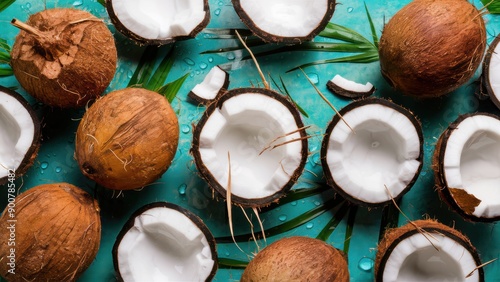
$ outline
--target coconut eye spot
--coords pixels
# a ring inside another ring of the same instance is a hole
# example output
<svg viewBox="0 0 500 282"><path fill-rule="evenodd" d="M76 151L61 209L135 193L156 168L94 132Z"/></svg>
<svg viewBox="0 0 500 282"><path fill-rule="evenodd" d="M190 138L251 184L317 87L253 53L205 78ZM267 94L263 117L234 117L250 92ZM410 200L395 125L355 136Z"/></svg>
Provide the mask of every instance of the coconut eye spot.
<svg viewBox="0 0 500 282"><path fill-rule="evenodd" d="M112 4L115 15L119 20L127 29L143 38L150 39L167 39L180 36L187 36L199 25L205 20L204 0L144 0L140 1L130 0L113 0Z"/></svg>
<svg viewBox="0 0 500 282"><path fill-rule="evenodd" d="M162 207L156 207L147 210L135 218L134 224L122 238L117 250L118 264L120 274L124 281L205 281L210 275L215 263L211 250L206 237L200 229L187 217L182 213L173 209Z"/></svg>

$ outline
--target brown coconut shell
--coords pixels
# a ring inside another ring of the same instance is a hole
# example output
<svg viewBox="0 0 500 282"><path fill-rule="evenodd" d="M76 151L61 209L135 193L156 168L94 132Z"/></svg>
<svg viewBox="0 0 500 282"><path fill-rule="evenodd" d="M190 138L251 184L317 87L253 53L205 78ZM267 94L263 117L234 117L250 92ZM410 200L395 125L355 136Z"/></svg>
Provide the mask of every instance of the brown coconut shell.
<svg viewBox="0 0 500 282"><path fill-rule="evenodd" d="M460 123L467 118L480 114L488 116L500 120L500 117L489 113L473 113L469 114L465 114L461 115L453 122L449 126L441 135L436 145L432 160L432 165L434 170L435 182L438 193L441 199L451 207L456 212L465 219L469 221L488 222L496 221L500 219L500 216L491 218L485 217L478 217L472 214L476 207L480 204L481 200L477 199L474 195L469 194L464 190L449 186L446 179L444 171L444 158L446 151L447 143L449 138L455 129L457 129Z"/></svg>
<svg viewBox="0 0 500 282"><path fill-rule="evenodd" d="M0 92L4 93L14 98L27 110L31 117L34 125L34 136L30 148L26 153L21 163L15 170L15 178L18 178L24 175L32 166L37 156L40 147L41 141L41 123L38 117L31 106L22 95L6 87L0 86ZM8 176L0 178L0 186L10 181Z"/></svg>
<svg viewBox="0 0 500 282"><path fill-rule="evenodd" d="M381 71L383 75L394 88L405 94L418 97L437 97L451 92L461 86L471 78L481 62L486 46L486 36L485 25L481 14L469 1L459 0L415 0L406 5L393 16L385 26L379 42L379 52Z"/></svg>
<svg viewBox="0 0 500 282"><path fill-rule="evenodd" d="M239 88L230 90L225 92L214 101L208 105L204 113L194 128L192 145L190 151L194 158L195 163L200 175L208 184L211 188L217 192L219 196L225 199L227 195L227 191L216 179L210 171L204 164L200 152L200 138L202 130L212 113L218 108L220 109L225 101L236 96L247 93L252 93L266 95L281 102L290 112L293 116L298 128L305 128L301 118L300 113L295 105L286 97L270 89L258 88ZM301 142L302 147L301 156L301 164L296 169L288 182L282 189L267 197L262 198L248 199L235 195L231 195L231 202L246 207L264 207L276 202L287 193L296 182L304 169L308 154L307 138L307 134L305 130L300 130L301 140L296 142Z"/></svg>
<svg viewBox="0 0 500 282"><path fill-rule="evenodd" d="M30 16L26 24L13 19L13 24L22 29L16 38L11 54L11 65L15 76L23 88L30 94L45 104L55 107L64 108L70 108L84 106L89 101L97 98L104 92L112 79L116 70L117 58L117 53L113 36L104 22L86 11L66 8L56 8L41 11Z"/></svg>
<svg viewBox="0 0 500 282"><path fill-rule="evenodd" d="M119 18L116 14L113 8L112 0L105 1L106 5L106 9L111 21L114 26L120 33L129 38L139 45L164 45L173 43L177 41L185 40L194 38L199 33L209 24L210 20L210 12L208 0L203 0L203 4L205 13L205 17L201 23L197 25L189 35L162 39L151 39L145 38L138 34L131 31L121 22Z"/></svg>
<svg viewBox="0 0 500 282"><path fill-rule="evenodd" d="M259 252L250 262L244 271L241 278L241 282L260 281L332 281L345 282L349 281L349 271L346 257L342 252L321 240L300 236L293 236L295 237L283 238L278 240L269 245Z"/></svg>
<svg viewBox="0 0 500 282"><path fill-rule="evenodd" d="M140 188L151 183L161 177L170 165L176 153L179 136L179 127L176 114L165 97L155 92L141 88L127 88L111 92L95 102L84 115L77 129L75 144L75 157L83 174L103 186L111 189L126 190Z"/></svg>
<svg viewBox="0 0 500 282"><path fill-rule="evenodd" d="M16 197L14 207L7 205L0 219L0 224L5 227L0 229L0 237L5 239L0 243L0 275L9 281L75 281L93 261L99 249L101 234L101 226L98 203L91 195L79 188L67 183L56 183L39 185L24 192ZM8 256L15 253L15 274L9 273L11 259ZM15 245L9 245L9 242L14 242ZM12 230L5 228L14 226ZM7 240L14 237L13 241Z"/></svg>
<svg viewBox="0 0 500 282"><path fill-rule="evenodd" d="M328 8L321 20L320 24L313 29L310 33L304 36L295 36L285 37L269 33L263 30L257 26L251 17L246 12L241 5L240 0L231 0L234 8L237 14L241 20L256 36L260 38L264 41L270 43L282 43L288 45L292 45L299 44L305 41L310 41L322 31L326 27L333 15L335 10L336 4L336 0L327 0L328 4Z"/></svg>
<svg viewBox="0 0 500 282"><path fill-rule="evenodd" d="M384 236L378 245L374 271L375 271L375 281L383 281L383 272L388 258L399 243L411 236L421 232L436 233L446 236L452 239L469 251L473 257L477 266L482 264L476 249L472 244L469 239L459 231L453 228L431 219L426 219L424 220L417 220L397 228L387 230ZM480 281L484 281L484 271L481 267L477 269L479 275Z"/></svg>

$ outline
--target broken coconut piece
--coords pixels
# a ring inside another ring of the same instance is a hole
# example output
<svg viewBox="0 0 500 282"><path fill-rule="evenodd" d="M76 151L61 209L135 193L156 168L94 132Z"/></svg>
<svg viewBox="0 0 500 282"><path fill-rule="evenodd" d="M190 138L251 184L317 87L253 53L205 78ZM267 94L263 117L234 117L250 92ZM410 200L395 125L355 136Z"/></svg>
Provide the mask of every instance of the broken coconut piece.
<svg viewBox="0 0 500 282"><path fill-rule="evenodd" d="M241 88L228 91L213 103L209 105L194 130L191 152L194 157L197 168L201 175L213 189L225 199L230 188L232 203L247 207L255 207L267 205L276 201L286 193L299 177L304 168L307 155L307 136L297 108L284 96L274 91L260 88Z"/></svg>
<svg viewBox="0 0 500 282"><path fill-rule="evenodd" d="M140 44L151 45L159 45L171 43L175 41L189 38L193 38L204 28L208 25L210 18L208 0L158 0L146 1L124 0L108 0L106 3L106 8L112 22L118 31L128 37Z"/></svg>
<svg viewBox="0 0 500 282"><path fill-rule="evenodd" d="M0 185L4 184L8 181L21 176L32 166L39 150L41 134L40 127L40 122L36 114L28 103L19 93L4 87L0 86Z"/></svg>
<svg viewBox="0 0 500 282"><path fill-rule="evenodd" d="M367 97L371 95L375 92L375 88L369 81L364 85L347 79L339 75L335 75L332 79L328 81L326 85L329 90L338 95L343 97L350 98L358 98Z"/></svg>
<svg viewBox="0 0 500 282"><path fill-rule="evenodd" d="M484 273L478 253L468 238L455 229L433 220L418 220L388 231L379 244L375 264L375 280L388 282L405 281L462 281L467 282L484 281Z"/></svg>
<svg viewBox="0 0 500 282"><path fill-rule="evenodd" d="M500 46L498 43L500 42L500 36L497 36L491 43L487 51L483 62L482 71L482 75L480 78L480 94L487 95L495 105L496 107L500 108ZM478 96L482 98L482 95Z"/></svg>
<svg viewBox="0 0 500 282"><path fill-rule="evenodd" d="M218 266L215 239L207 227L200 218L188 210L174 204L163 202L156 202L145 206L133 213L120 232L113 247L113 257L114 267L120 281L210 281L214 276Z"/></svg>
<svg viewBox="0 0 500 282"><path fill-rule="evenodd" d="M218 66L216 66L211 69L202 82L198 84L188 93L188 97L193 100L201 104L205 105L216 98L220 94L228 88L229 82L229 74Z"/></svg>
<svg viewBox="0 0 500 282"><path fill-rule="evenodd" d="M417 179L422 166L422 144L423 137L420 123L411 112L387 100L375 98L370 98L351 103L342 109L332 120L328 126L322 143L321 156L322 164L327 183L341 195L353 203L364 206L379 206L384 205L400 197L408 191Z"/></svg>
<svg viewBox="0 0 500 282"><path fill-rule="evenodd" d="M440 195L454 210L467 219L477 221L491 221L500 219L500 196L498 192L500 185L500 160L498 156L500 152L500 118L494 115L486 113L475 113L461 116L444 131L439 140L434 155L434 167L436 171L436 182L439 187L438 191Z"/></svg>
<svg viewBox="0 0 500 282"><path fill-rule="evenodd" d="M244 24L256 35L265 41L270 42L290 44L298 44L302 42L311 40L324 29L333 15L335 8L335 0L328 0L308 1L296 0L292 1L286 0L277 0L273 1L259 0L232 0L233 5L236 12Z"/></svg>

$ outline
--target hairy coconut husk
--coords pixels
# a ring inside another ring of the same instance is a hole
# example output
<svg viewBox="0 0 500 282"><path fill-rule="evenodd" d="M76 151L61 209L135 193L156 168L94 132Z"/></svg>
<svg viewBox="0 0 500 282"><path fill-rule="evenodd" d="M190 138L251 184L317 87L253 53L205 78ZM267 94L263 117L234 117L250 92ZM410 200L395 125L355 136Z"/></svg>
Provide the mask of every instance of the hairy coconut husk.
<svg viewBox="0 0 500 282"><path fill-rule="evenodd" d="M379 49L381 72L391 85L405 94L420 97L434 97L446 94L458 88L471 78L481 62L486 46L486 36L485 25L480 13L470 2L462 0L416 0L411 2L395 14L385 26L379 44Z"/></svg>
<svg viewBox="0 0 500 282"><path fill-rule="evenodd" d="M102 20L85 11L74 9L56 8L44 10L30 16L26 24L13 19L12 23L22 29L16 38L11 54L11 65L15 76L23 88L30 94L47 105L62 108L69 108L83 106L90 100L96 99L107 88L115 73L117 61L117 53L113 36L110 31Z"/></svg>
<svg viewBox="0 0 500 282"><path fill-rule="evenodd" d="M250 281L334 281L345 282L349 281L349 274L347 260L342 252L321 240L300 236L293 236L295 237L283 238L271 244L258 253L246 268L241 278L241 282Z"/></svg>
<svg viewBox="0 0 500 282"><path fill-rule="evenodd" d="M179 137L179 129L177 117L166 98L155 92L140 88L125 88L127 89L113 91L97 101L85 113L77 129L75 146L76 151L75 156L84 175L105 187L112 189L124 190L140 188L151 183L159 178L169 167L175 155Z"/></svg>
<svg viewBox="0 0 500 282"><path fill-rule="evenodd" d="M84 270L92 263L99 249L101 232L101 226L98 202L86 192L75 186L65 183L55 183L36 186L17 196L14 211L9 211L9 205L4 211L0 220L1 225L0 238L4 238L0 244L0 274L9 281L75 281ZM10 266L6 263L10 261L11 248L15 250L15 274L9 273ZM13 233L15 245L10 244L8 238L12 238ZM16 229L11 230L6 228L12 226Z"/></svg>

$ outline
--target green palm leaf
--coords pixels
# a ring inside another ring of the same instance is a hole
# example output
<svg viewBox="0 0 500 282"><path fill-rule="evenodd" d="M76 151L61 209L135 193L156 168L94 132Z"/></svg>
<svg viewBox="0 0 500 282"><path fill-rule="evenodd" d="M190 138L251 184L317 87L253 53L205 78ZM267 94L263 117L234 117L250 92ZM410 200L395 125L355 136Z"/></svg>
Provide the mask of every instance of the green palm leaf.
<svg viewBox="0 0 500 282"><path fill-rule="evenodd" d="M14 0L0 0L0 12L1 12L7 8L8 7L16 1Z"/></svg>
<svg viewBox="0 0 500 282"><path fill-rule="evenodd" d="M13 73L12 69L9 67L0 67L0 77L11 76Z"/></svg>
<svg viewBox="0 0 500 282"><path fill-rule="evenodd" d="M159 93L165 96L170 103L171 103L178 93L183 84L189 75L189 73L188 73L183 76L163 86L156 90Z"/></svg>
<svg viewBox="0 0 500 282"><path fill-rule="evenodd" d="M289 72L315 65L331 63L369 63L374 62L379 60L379 58L378 51L374 50L363 53L349 56L348 56L337 58L332 59L320 60L304 64L291 69L286 72Z"/></svg>
<svg viewBox="0 0 500 282"><path fill-rule="evenodd" d="M483 4L491 14L500 14L500 0L481 0L481 1Z"/></svg>

